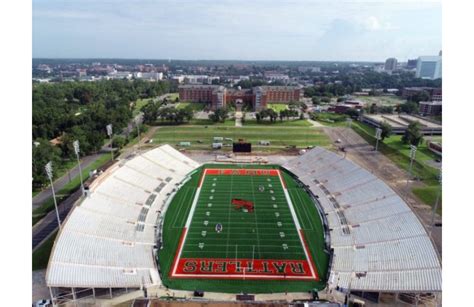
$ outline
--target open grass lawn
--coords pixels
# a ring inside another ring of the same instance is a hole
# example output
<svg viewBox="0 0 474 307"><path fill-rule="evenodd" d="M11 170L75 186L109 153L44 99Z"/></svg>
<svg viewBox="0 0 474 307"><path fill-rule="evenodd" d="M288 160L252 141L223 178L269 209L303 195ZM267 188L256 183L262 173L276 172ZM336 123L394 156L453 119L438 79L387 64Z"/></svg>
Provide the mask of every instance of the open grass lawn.
<svg viewBox="0 0 474 307"><path fill-rule="evenodd" d="M196 112L198 111L202 111L205 107L206 105L205 103L187 102L179 102L179 103L175 105L177 109L185 109L183 108L191 107L192 110Z"/></svg>
<svg viewBox="0 0 474 307"><path fill-rule="evenodd" d="M187 149L210 150L213 142L213 137L219 137L230 138L235 141L243 139L252 143L253 150L258 151L277 151L282 150L291 145L299 147L316 146L328 147L331 143L329 139L322 129L309 127L278 125L265 125L257 124L253 125L245 123L243 127L238 127L227 125L228 120L225 124L209 125L210 126L200 125L165 126L159 128L153 138L153 144L169 144L175 146L180 142L191 142L191 146ZM270 141L270 146L258 146L259 140L265 140ZM231 150L233 147L223 147L224 150ZM224 143L232 144L228 141Z"/></svg>
<svg viewBox="0 0 474 307"><path fill-rule="evenodd" d="M76 190L80 187L80 176L78 175L75 177L59 191L55 191L56 193L58 203L66 198ZM54 209L54 202L52 197L44 202L41 206L33 210L32 217L32 221L33 225L37 223L41 219L52 210ZM89 177L89 172L100 167L110 160L111 158L110 154L106 153L108 154L103 154L95 161L90 165L82 170L83 180L87 180Z"/></svg>
<svg viewBox="0 0 474 307"><path fill-rule="evenodd" d="M316 121L317 121L326 126L336 127L341 126L345 126L347 125L346 120L350 116L344 114L340 114L325 112L320 112L322 113L317 113L317 116Z"/></svg>
<svg viewBox="0 0 474 307"><path fill-rule="evenodd" d="M281 173L292 205L284 194L284 188L277 173L279 166L239 165L206 165L194 173L191 178L177 193L166 212L163 230L164 247L158 255L164 284L173 289L200 290L222 292L248 292L252 293L273 292L297 292L308 291L314 288L322 289L325 285L328 266L328 255L324 253L324 237L322 223L315 205L301 187L285 172ZM279 264L295 261L309 264L294 218L298 221L308 243L307 251L315 266L320 280L311 277L306 280L291 280L287 277L292 276L289 265L284 273L271 269L270 264L267 271L261 263L277 260ZM251 169L255 168L273 170L273 175L228 174L207 174L202 181L202 187L193 211L192 206L204 168L217 168L221 169L236 168ZM170 277L169 272L174 268L173 264L180 237L184 230L190 212L194 212L183 241L182 250L177 268L178 274L196 274L201 277L189 276L182 278ZM209 274L201 265L193 267L193 263L202 263L202 260L227 263L225 273L217 267L211 268L212 274L219 274L218 279L203 278L202 274ZM253 212L235 208L231 203L232 197L251 201L255 207ZM249 280L248 275L255 276L259 274L267 274L284 280ZM235 264L235 258L247 269L246 273ZM217 224L222 224L222 229L219 233L215 229ZM296 216L291 215L290 206L294 208ZM186 262L189 270L184 272ZM199 270L191 273L192 268Z"/></svg>
<svg viewBox="0 0 474 307"><path fill-rule="evenodd" d="M370 105L371 104L375 103L378 105L389 106L393 106L406 102L406 101L407 100L397 96L356 96L356 99L366 103Z"/></svg>
<svg viewBox="0 0 474 307"><path fill-rule="evenodd" d="M267 108L272 109L276 112L279 113L281 111L288 109L288 104L280 103L268 103L267 106Z"/></svg>
<svg viewBox="0 0 474 307"><path fill-rule="evenodd" d="M427 147L425 142L424 142L418 146L412 172L415 176L419 178L427 185L426 188L418 188L413 190L413 192L420 200L433 207L436 190L440 188L438 180L439 172L438 170L428 165L427 161L436 159L437 155L431 152ZM396 164L401 168L407 171L409 170L410 158L410 152L409 145L401 143L401 135L392 135L392 136L379 143L379 150L383 153ZM352 126L355 131L371 144L375 145L375 128L360 122L353 122ZM441 141L441 137L436 137L437 140ZM441 204L438 209L441 214Z"/></svg>
<svg viewBox="0 0 474 307"><path fill-rule="evenodd" d="M179 93L170 93L167 97L169 101L175 101L177 97L178 99L179 97Z"/></svg>
<svg viewBox="0 0 474 307"><path fill-rule="evenodd" d="M270 126L276 126L303 127L312 127L312 124L310 123L305 119L302 120L298 118L299 119L294 119L286 120L286 119L282 121L278 119L277 121L273 123L266 119L261 121L257 123L258 122L254 119L248 120L248 119L244 121L244 126L259 126L263 125Z"/></svg>
<svg viewBox="0 0 474 307"><path fill-rule="evenodd" d="M136 100L135 105L133 111L133 116L139 115L138 114L144 106L148 104L148 103L154 99L155 98L147 98L145 99L137 99L137 102Z"/></svg>

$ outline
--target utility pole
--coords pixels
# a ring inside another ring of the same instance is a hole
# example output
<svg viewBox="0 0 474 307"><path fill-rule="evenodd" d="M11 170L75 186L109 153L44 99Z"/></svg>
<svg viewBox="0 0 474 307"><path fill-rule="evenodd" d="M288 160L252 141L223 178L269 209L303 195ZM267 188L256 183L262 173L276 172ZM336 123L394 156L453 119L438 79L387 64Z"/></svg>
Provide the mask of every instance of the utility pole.
<svg viewBox="0 0 474 307"><path fill-rule="evenodd" d="M382 129L378 128L376 128L375 133L376 142L375 151L379 150L378 149L379 139L380 141L381 137Z"/></svg>
<svg viewBox="0 0 474 307"><path fill-rule="evenodd" d="M80 178L82 193L83 197L85 195L85 191L83 183L82 170L80 163L79 155L80 151L79 142L80 141L76 140L73 143L73 145L77 160L78 164Z"/></svg>
<svg viewBox="0 0 474 307"><path fill-rule="evenodd" d="M53 179L52 181L53 175L52 163L50 160L45 166L45 170L48 177L50 181L52 193L53 193L53 199L55 207L56 214L59 228L61 231L61 225L58 209L55 192L54 190Z"/></svg>
<svg viewBox="0 0 474 307"><path fill-rule="evenodd" d="M441 198L442 184L442 169L440 169L439 177L438 179L440 184L440 188L438 191L435 204L433 208L431 220L430 235L431 235L432 230L434 227L434 220L435 214L437 210L439 204L440 196Z"/></svg>
<svg viewBox="0 0 474 307"><path fill-rule="evenodd" d="M138 118L136 118L135 122L137 130L138 141L137 144L137 149L139 152L140 144L140 127L139 129L140 119Z"/></svg>
<svg viewBox="0 0 474 307"><path fill-rule="evenodd" d="M111 160L113 161L114 160L113 147L113 142L112 137L113 133L112 124L108 124L106 127L107 133L109 137L110 141Z"/></svg>
<svg viewBox="0 0 474 307"><path fill-rule="evenodd" d="M417 147L413 145L410 145L410 157L409 174L409 178L407 179L407 183L408 185L408 181L412 176L413 160L414 162L416 154L417 148Z"/></svg>

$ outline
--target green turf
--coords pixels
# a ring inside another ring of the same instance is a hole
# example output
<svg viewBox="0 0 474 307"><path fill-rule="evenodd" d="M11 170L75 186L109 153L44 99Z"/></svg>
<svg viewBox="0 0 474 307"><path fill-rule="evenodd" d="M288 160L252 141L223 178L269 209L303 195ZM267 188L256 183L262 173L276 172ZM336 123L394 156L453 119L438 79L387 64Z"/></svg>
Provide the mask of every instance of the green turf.
<svg viewBox="0 0 474 307"><path fill-rule="evenodd" d="M189 102L179 102L176 106L177 109L184 109L188 107L190 107L194 112L198 111L202 111L206 106L206 104L205 103Z"/></svg>
<svg viewBox="0 0 474 307"><path fill-rule="evenodd" d="M275 176L215 175L206 175L202 186L197 205L183 249L182 258L189 258L205 256L216 258L276 259L306 259L299 238L298 233L293 221L279 178ZM252 201L255 205L255 212L251 213L235 210L230 204L231 198L238 198ZM217 223L223 224L223 231L219 233L215 232L214 228ZM282 244L288 244L288 250L283 249ZM283 226L277 227L277 221L281 221ZM259 191L259 186L264 186L264 192ZM202 237L202 231L207 231L206 237ZM284 239L279 236L280 232L285 234ZM204 244L204 248L199 248L200 243ZM277 208L273 208L273 204L277 204ZM279 218L273 215L279 213ZM202 223L208 222L207 227ZM275 201L270 200L273 195ZM212 207L207 206L211 203ZM271 189L274 193L270 193Z"/></svg>
<svg viewBox="0 0 474 307"><path fill-rule="evenodd" d="M243 139L252 143L252 149L255 151L275 152L280 151L290 146L296 146L300 148L304 148L308 146L317 146L328 147L331 143L329 139L322 129L312 127L257 125L250 125L244 124L244 127L226 126L223 125L209 126L185 125L181 126L165 126L159 128L153 138L153 144L165 144L176 145L180 142L191 142L191 146L186 148L193 150L210 150L214 137L232 138L235 142L239 139ZM265 140L270 141L270 146L258 146L259 140ZM222 149L231 151L232 147L225 147Z"/></svg>
<svg viewBox="0 0 474 307"><path fill-rule="evenodd" d="M281 111L289 109L288 108L288 104L278 103L268 103L267 106L267 108L272 109L276 112L280 113L279 112Z"/></svg>
<svg viewBox="0 0 474 307"><path fill-rule="evenodd" d="M185 185L178 190L165 214L165 219L163 229L163 247L158 256L163 282L167 287L174 289L197 290L234 293L240 292L255 293L290 292L305 292L315 288L320 289L325 288L329 257L324 251L324 239L322 223L315 205L309 196L292 178L289 174L281 172L286 184L301 226L304 231L309 250L315 263L320 277L321 281L290 281L224 280L188 279L170 279L168 274L173 261L182 229L185 225L202 171L202 167L196 171ZM262 257L273 257L288 258L277 246L282 244L282 238L275 234L275 228L269 224L263 224L274 218L274 212L267 212L263 204L260 208L257 201L262 195L253 188L258 187L260 180L267 183L266 178L260 178L245 176L248 178L228 178L223 181L228 181L219 193L219 205L216 204L208 220L212 228L218 221L227 219L227 223L223 221L224 231L218 235L213 231L209 231L206 237L210 253L215 256L235 257L236 249L238 257ZM184 246L184 256L195 255L200 252L195 247L195 243L202 243L201 224L207 210L205 206L199 209L198 204L190 229L192 236L188 247ZM256 214L250 215L246 213L235 211L225 213L225 207L228 199L237 195L243 198L249 198L256 201L255 210ZM282 219L289 221L288 206L282 199L281 191L277 190L279 184L275 183L275 193L278 204L283 203L278 206ZM263 166L259 165L223 165L219 164L219 168L280 168L272 165ZM294 253L290 258L303 257L301 245L294 244ZM285 236L288 232L288 240L294 238L296 230L294 226L285 228ZM218 242L223 243L220 247L212 245L217 236L224 234L229 236ZM205 180L203 190L212 188L213 180ZM234 233L225 231L229 227L240 231ZM273 244L258 242L258 238L267 240ZM259 226L257 235L257 222ZM259 225L265 225L270 227L263 227ZM204 168L213 166L205 165ZM239 230L244 225L245 229ZM223 180L222 176L217 180ZM218 200L216 196L214 203Z"/></svg>

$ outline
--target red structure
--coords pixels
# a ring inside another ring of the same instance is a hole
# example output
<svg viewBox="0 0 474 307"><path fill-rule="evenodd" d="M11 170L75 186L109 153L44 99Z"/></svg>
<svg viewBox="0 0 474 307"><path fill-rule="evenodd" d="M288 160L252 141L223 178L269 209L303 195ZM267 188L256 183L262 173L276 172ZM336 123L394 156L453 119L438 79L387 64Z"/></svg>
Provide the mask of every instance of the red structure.
<svg viewBox="0 0 474 307"><path fill-rule="evenodd" d="M241 199L239 199L233 198L231 202L237 210L241 210L243 208L247 209L249 213L254 211L254 206L253 202Z"/></svg>

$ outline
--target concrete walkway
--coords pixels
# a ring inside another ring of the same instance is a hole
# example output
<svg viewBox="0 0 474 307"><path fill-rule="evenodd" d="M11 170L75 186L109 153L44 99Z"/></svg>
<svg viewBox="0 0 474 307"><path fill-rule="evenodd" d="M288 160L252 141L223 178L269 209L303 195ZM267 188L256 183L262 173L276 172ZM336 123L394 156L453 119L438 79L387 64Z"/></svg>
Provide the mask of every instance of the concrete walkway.
<svg viewBox="0 0 474 307"><path fill-rule="evenodd" d="M316 127L320 128L325 127L325 126L318 122L310 119L308 119L306 120L314 126L312 127Z"/></svg>
<svg viewBox="0 0 474 307"><path fill-rule="evenodd" d="M242 127L242 118L243 116L242 112L238 111L235 114L235 126L238 127Z"/></svg>

